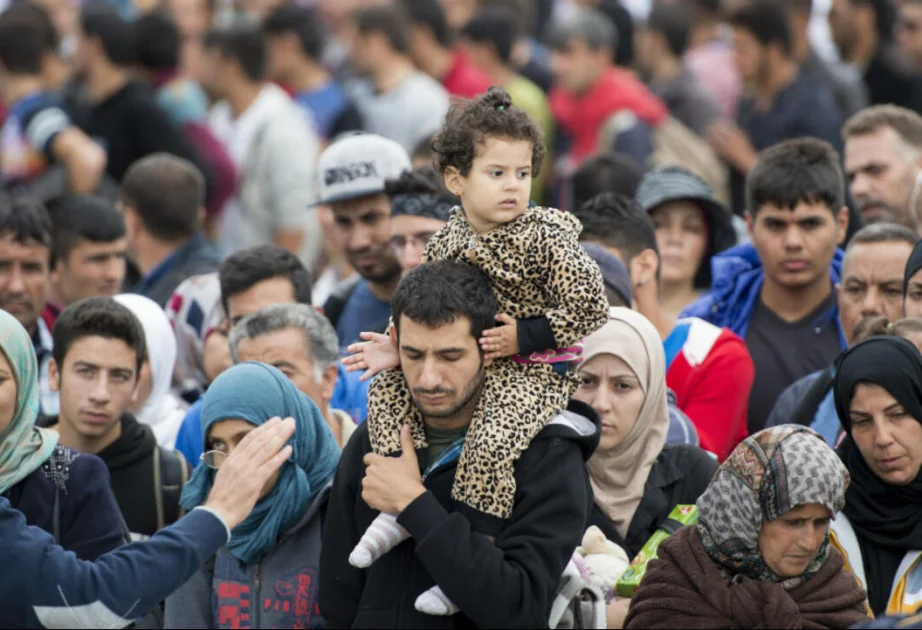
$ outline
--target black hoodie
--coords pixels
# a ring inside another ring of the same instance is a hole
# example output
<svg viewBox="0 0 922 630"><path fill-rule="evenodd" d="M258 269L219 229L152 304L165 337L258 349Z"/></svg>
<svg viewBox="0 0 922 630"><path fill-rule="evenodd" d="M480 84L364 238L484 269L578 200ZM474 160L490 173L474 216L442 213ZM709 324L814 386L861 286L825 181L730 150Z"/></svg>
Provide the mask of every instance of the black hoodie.
<svg viewBox="0 0 922 630"><path fill-rule="evenodd" d="M397 518L412 536L364 571L348 565L348 555L377 514L361 499L361 484L365 469L362 457L371 451L366 424L356 430L343 452L334 482L324 532L320 574L320 609L330 628L344 627L417 628L526 628L547 627L550 609L564 569L584 533L593 498L585 463L599 442L599 417L586 405L573 401L568 409L538 434L515 465L516 492L513 514L494 541L472 530L467 519L453 509L450 493L458 462L436 469L423 482L428 491L408 506ZM462 612L450 617L432 617L415 611L414 600L437 582ZM428 463L425 449L417 452L422 467Z"/></svg>
<svg viewBox="0 0 922 630"><path fill-rule="evenodd" d="M112 490L133 539L151 537L158 529L157 504L161 499L159 488L154 488L154 453L160 454L156 439L151 428L138 422L132 414L126 412L121 419L121 434L115 442L96 454L106 465L110 473ZM41 423L45 426L52 426L59 421L56 416ZM176 506L163 506L165 514L176 514ZM173 519L167 518L165 524L169 525Z"/></svg>

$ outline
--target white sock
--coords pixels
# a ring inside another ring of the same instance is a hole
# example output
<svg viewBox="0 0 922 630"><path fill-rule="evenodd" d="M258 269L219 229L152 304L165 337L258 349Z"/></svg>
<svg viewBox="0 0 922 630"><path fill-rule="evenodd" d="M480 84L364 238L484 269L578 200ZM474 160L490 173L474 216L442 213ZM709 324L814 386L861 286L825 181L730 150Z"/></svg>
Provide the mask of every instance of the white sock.
<svg viewBox="0 0 922 630"><path fill-rule="evenodd" d="M371 524L349 556L349 563L356 568L366 568L402 542L410 537L409 532L397 523L396 516L388 514L381 513Z"/></svg>
<svg viewBox="0 0 922 630"><path fill-rule="evenodd" d="M439 586L434 586L419 596L415 602L415 607L417 611L434 616L451 616L461 611L447 596Z"/></svg>

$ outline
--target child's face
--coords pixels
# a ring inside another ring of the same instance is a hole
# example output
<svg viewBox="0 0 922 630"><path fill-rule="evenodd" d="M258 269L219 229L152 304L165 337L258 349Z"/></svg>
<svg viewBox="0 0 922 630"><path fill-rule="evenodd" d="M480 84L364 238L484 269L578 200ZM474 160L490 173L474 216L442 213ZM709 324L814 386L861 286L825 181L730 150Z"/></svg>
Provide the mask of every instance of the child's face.
<svg viewBox="0 0 922 630"><path fill-rule="evenodd" d="M532 178L532 143L526 140L512 140L501 138L490 138L478 147L471 169L467 176L463 176L453 167L446 170L445 175L446 185L451 192L460 197L467 217L474 230L479 233L485 233L514 220L523 214L528 207Z"/></svg>

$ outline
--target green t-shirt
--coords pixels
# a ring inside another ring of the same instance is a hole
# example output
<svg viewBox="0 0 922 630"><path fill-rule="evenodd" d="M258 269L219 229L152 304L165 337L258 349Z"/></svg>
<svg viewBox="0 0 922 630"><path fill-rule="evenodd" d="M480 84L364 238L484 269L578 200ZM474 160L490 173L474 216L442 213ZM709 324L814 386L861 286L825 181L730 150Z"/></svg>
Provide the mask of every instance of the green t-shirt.
<svg viewBox="0 0 922 630"><path fill-rule="evenodd" d="M428 456L430 465L449 447L456 441L464 436L468 432L468 427L463 427L459 429L439 429L426 425L425 428L428 444Z"/></svg>

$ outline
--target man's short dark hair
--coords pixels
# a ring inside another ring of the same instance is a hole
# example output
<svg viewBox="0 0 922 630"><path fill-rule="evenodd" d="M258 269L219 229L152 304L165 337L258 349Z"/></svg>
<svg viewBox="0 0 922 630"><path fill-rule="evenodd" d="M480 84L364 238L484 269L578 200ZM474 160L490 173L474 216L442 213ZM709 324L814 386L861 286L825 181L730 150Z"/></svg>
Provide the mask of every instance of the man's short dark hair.
<svg viewBox="0 0 922 630"><path fill-rule="evenodd" d="M0 192L0 236L12 235L15 242L25 245L30 244L37 244L51 248L52 224L48 213L43 203L28 197L10 197Z"/></svg>
<svg viewBox="0 0 922 630"><path fill-rule="evenodd" d="M51 268L53 269L59 261L66 262L75 248L83 241L93 243L111 243L126 236L126 228L123 215L107 200L101 197L82 195L72 195L62 199L56 204L51 212L53 219L53 233L51 253Z"/></svg>
<svg viewBox="0 0 922 630"><path fill-rule="evenodd" d="M358 11L355 16L355 23L358 31L361 35L379 34L384 37L395 52L403 54L408 54L410 50L410 22L402 10L395 6L374 6Z"/></svg>
<svg viewBox="0 0 922 630"><path fill-rule="evenodd" d="M203 40L205 49L214 49L224 58L236 61L245 75L250 81L259 82L264 79L266 70L266 56L265 45L262 33L256 26L240 24L227 27L213 29L206 33Z"/></svg>
<svg viewBox="0 0 922 630"><path fill-rule="evenodd" d="M401 0L400 5L414 26L427 28L432 34L435 39L444 49L452 45L454 37L444 9L439 0Z"/></svg>
<svg viewBox="0 0 922 630"><path fill-rule="evenodd" d="M155 153L139 160L130 166L123 179L119 192L119 201L138 213L146 229L156 238L166 241L177 241L191 237L198 232L200 225L199 211L205 205L205 178L195 165L174 155L163 153Z"/></svg>
<svg viewBox="0 0 922 630"><path fill-rule="evenodd" d="M0 14L0 63L8 73L16 75L26 75L37 76L41 74L42 68L42 57L46 50L43 33L36 21L19 12L8 11Z"/></svg>
<svg viewBox="0 0 922 630"><path fill-rule="evenodd" d="M703 14L713 19L720 17L723 7L722 0L686 0L695 11L701 14Z"/></svg>
<svg viewBox="0 0 922 630"><path fill-rule="evenodd" d="M665 40L672 55L681 59L687 50L692 22L692 14L687 5L678 2L668 4L656 3L649 15L646 24L647 29L654 33L661 35Z"/></svg>
<svg viewBox="0 0 922 630"><path fill-rule="evenodd" d="M618 193L604 193L588 201L573 212L584 226L580 238L583 242L593 242L619 251L624 259L625 266L629 266L631 260L642 252L648 249L658 253L654 224L650 216L636 202L633 198Z"/></svg>
<svg viewBox="0 0 922 630"><path fill-rule="evenodd" d="M275 245L261 245L235 252L221 263L218 271L222 303L226 313L228 309L228 298L246 291L261 281L276 278L286 278L292 283L294 298L298 303L310 305L312 300L312 279L310 273L299 258L287 250Z"/></svg>
<svg viewBox="0 0 922 630"><path fill-rule="evenodd" d="M618 193L633 199L644 175L644 171L638 166L634 160L623 154L616 153L595 156L587 160L571 175L569 186L571 199L570 208L578 208L591 199L603 193Z"/></svg>
<svg viewBox="0 0 922 630"><path fill-rule="evenodd" d="M510 65L513 48L520 35L518 27L519 20L510 9L503 7L490 7L482 10L463 27L462 34L470 41L481 44L492 44L498 57L504 64Z"/></svg>
<svg viewBox="0 0 922 630"><path fill-rule="evenodd" d="M792 48L792 39L788 17L783 7L775 0L758 0L737 9L730 17L729 22L733 27L742 29L749 33L763 46L778 45L785 56L790 56Z"/></svg>
<svg viewBox="0 0 922 630"><path fill-rule="evenodd" d="M6 19L17 20L26 20L29 24L29 28L36 29L41 33L44 52L57 54L59 50L60 40L55 26L45 8L33 1L26 1L14 2L2 14Z"/></svg>
<svg viewBox="0 0 922 630"><path fill-rule="evenodd" d="M284 4L273 11L264 21L262 27L264 33L270 36L275 36L292 33L297 37L302 51L309 58L316 61L322 59L324 47L324 41L322 28L314 11L308 8L292 4Z"/></svg>
<svg viewBox="0 0 922 630"><path fill-rule="evenodd" d="M131 65L135 60L134 30L131 24L122 17L117 10L101 0L95 0L84 7L81 13L81 24L82 30L86 37L99 40L107 58L113 65L124 67Z"/></svg>
<svg viewBox="0 0 922 630"><path fill-rule="evenodd" d="M766 203L780 208L794 210L799 203L824 204L836 217L845 204L845 181L838 154L828 142L814 138L799 138L782 142L763 151L746 181L746 192L747 210L754 216Z"/></svg>
<svg viewBox="0 0 922 630"><path fill-rule="evenodd" d="M874 14L876 28L878 37L885 42L893 41L894 29L898 15L897 3L890 0L849 0L852 5L859 6L870 7Z"/></svg>
<svg viewBox="0 0 922 630"><path fill-rule="evenodd" d="M174 70L179 65L182 40L178 27L172 18L163 11L154 11L141 16L135 23L136 54L137 62L144 69L154 71Z"/></svg>
<svg viewBox="0 0 922 630"><path fill-rule="evenodd" d="M498 307L490 278L481 270L462 262L450 260L441 260L419 266L410 271L401 280L391 300L391 308L395 325L399 331L401 316L405 316L412 321L433 329L452 323L462 316L470 320L472 337L479 340L484 330L494 327Z"/></svg>
<svg viewBox="0 0 922 630"><path fill-rule="evenodd" d="M434 149L433 144L434 137L428 136L417 143L412 152L411 159L414 162L421 160L427 160L428 164L435 166L437 155Z"/></svg>
<svg viewBox="0 0 922 630"><path fill-rule="evenodd" d="M144 332L142 325L131 310L110 297L91 297L75 303L66 308L57 318L52 332L53 342L52 355L60 370L72 345L84 337L98 337L121 340L136 353L136 378L147 355Z"/></svg>

